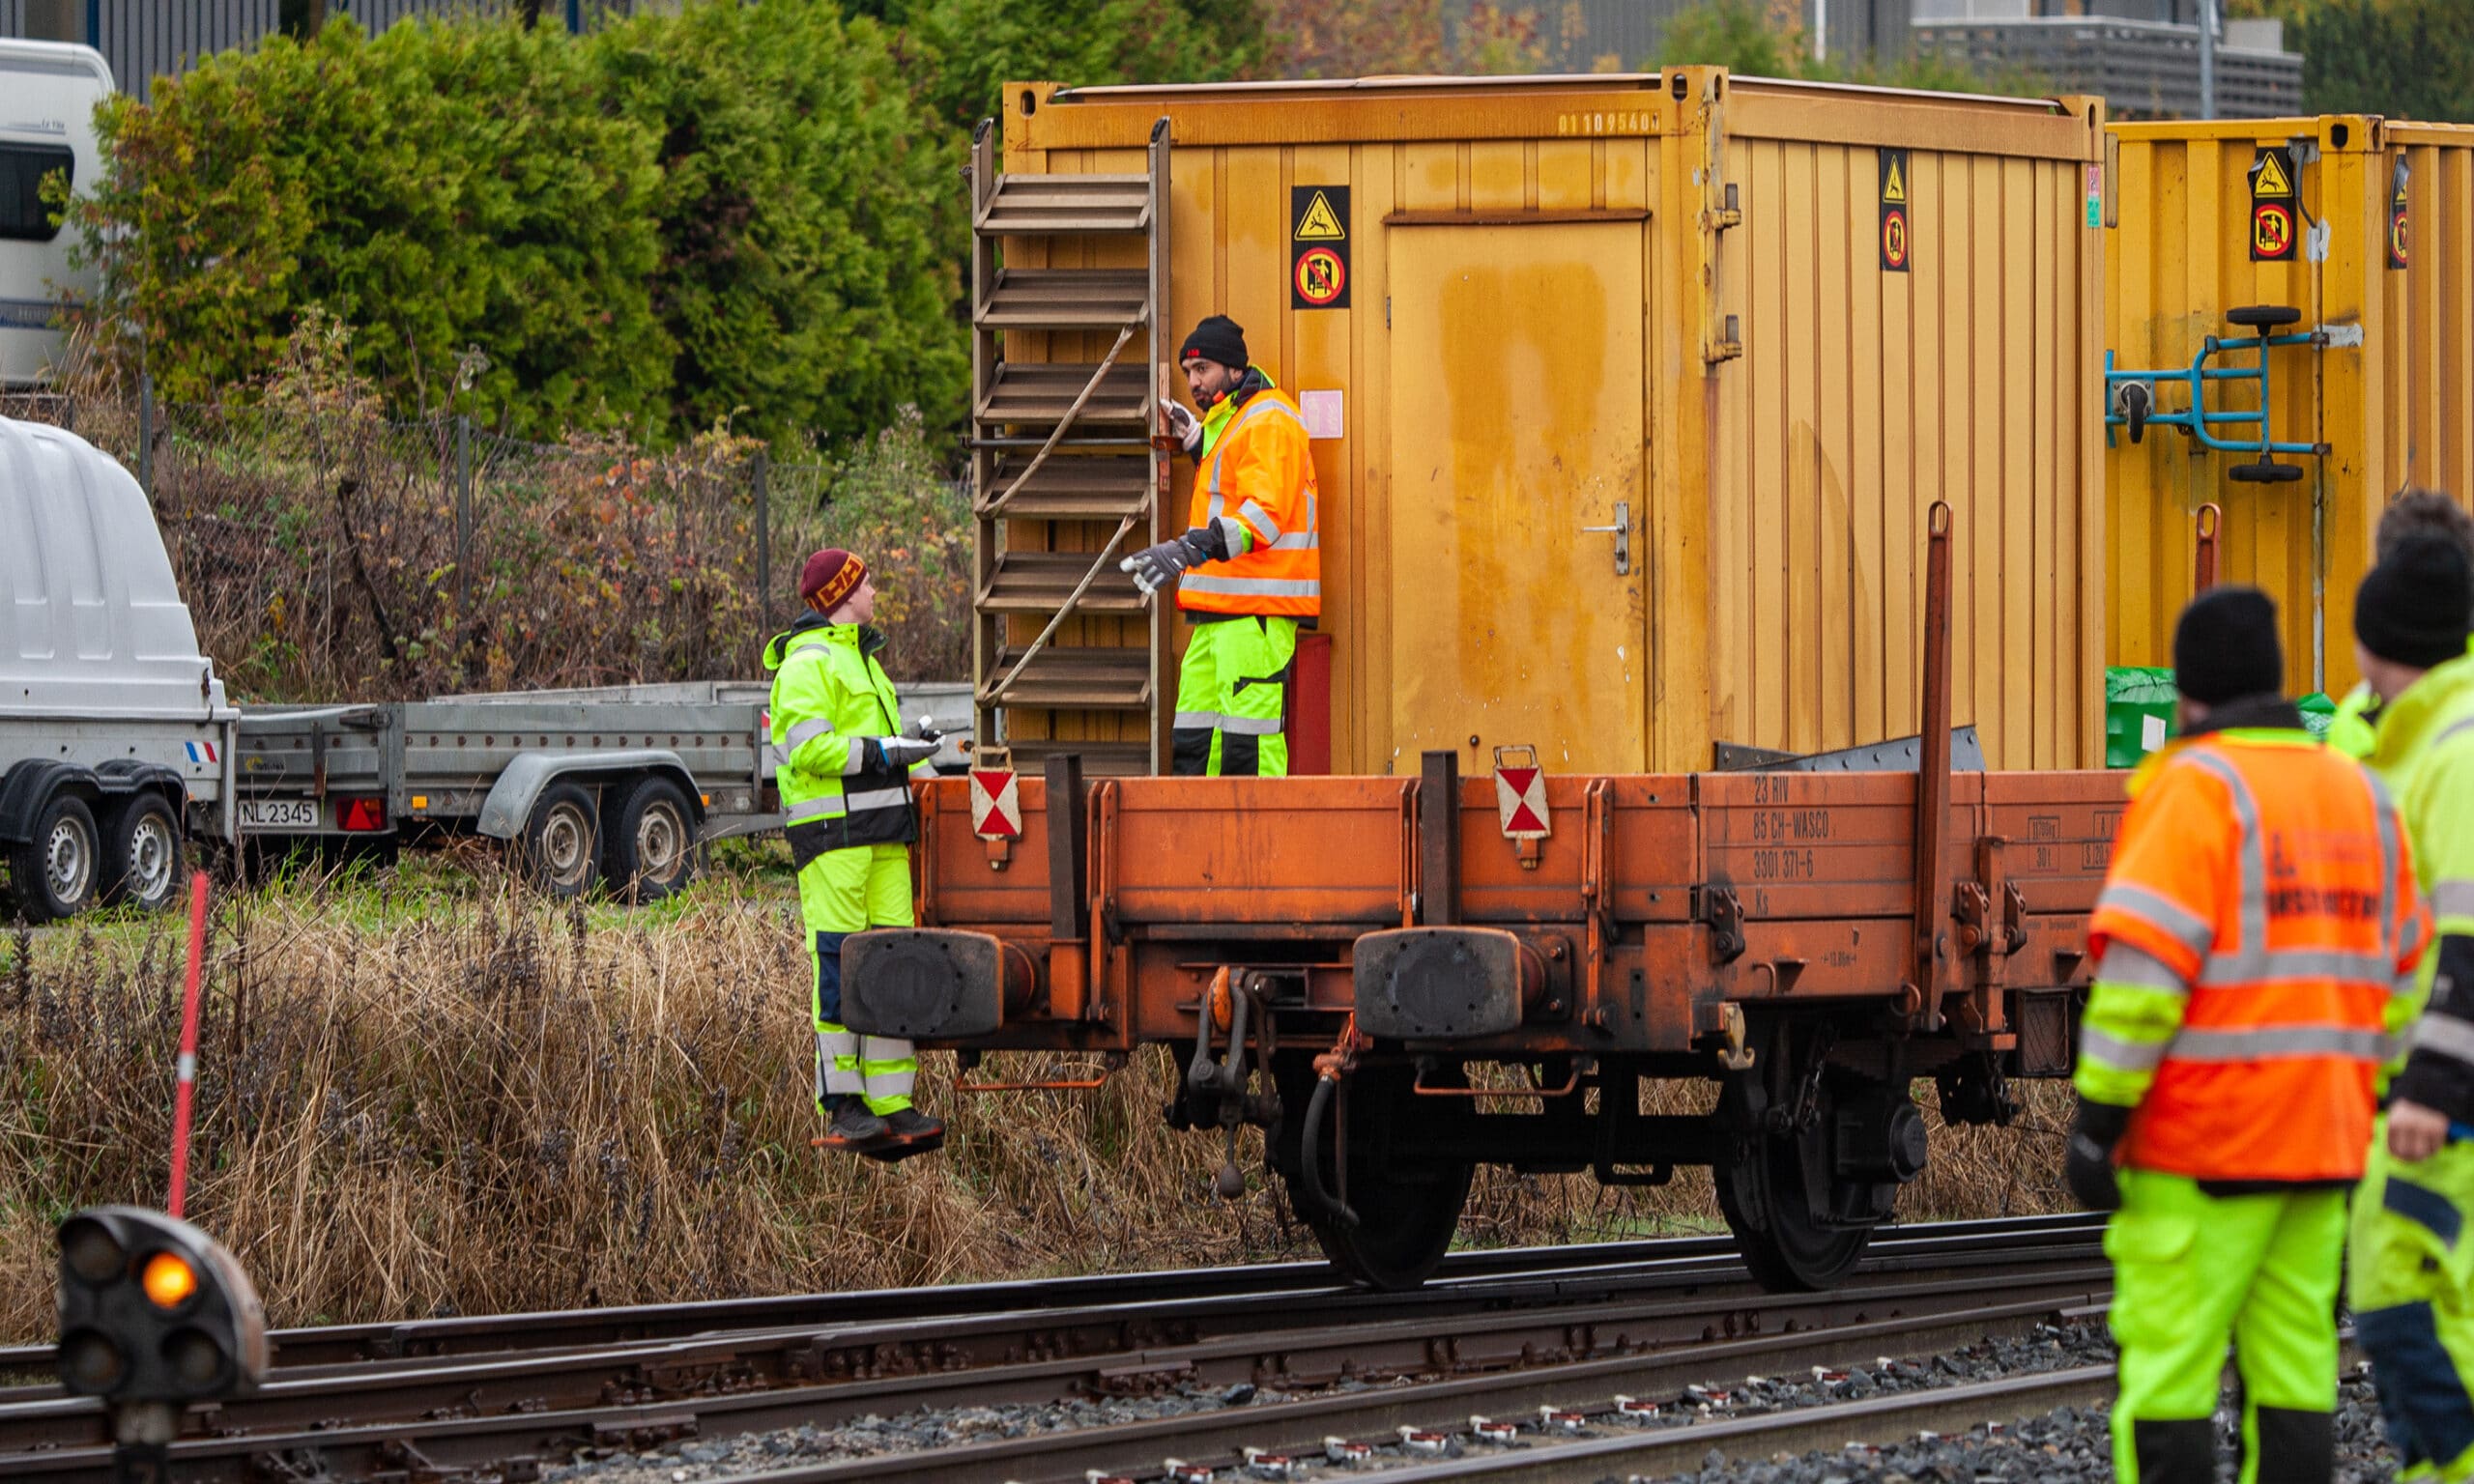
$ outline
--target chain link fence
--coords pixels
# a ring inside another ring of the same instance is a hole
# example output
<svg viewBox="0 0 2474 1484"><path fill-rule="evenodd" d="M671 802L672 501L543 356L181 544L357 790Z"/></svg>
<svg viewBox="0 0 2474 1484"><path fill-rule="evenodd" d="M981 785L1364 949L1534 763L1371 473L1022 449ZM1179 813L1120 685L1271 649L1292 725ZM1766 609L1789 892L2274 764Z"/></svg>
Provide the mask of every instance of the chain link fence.
<svg viewBox="0 0 2474 1484"><path fill-rule="evenodd" d="M159 405L144 392L127 401L29 394L0 397L0 414L69 427L121 461L146 489L203 646L238 696L262 701L407 699L456 692L762 676L762 642L800 612L794 586L806 553L840 544L867 555L884 591L878 616L892 637L887 665L903 679L960 678L968 670L967 499L929 455L914 419L838 463L775 463L755 443L719 434L663 452L602 437L547 445L500 437L459 416L391 419L352 399L271 398L208 406Z"/></svg>

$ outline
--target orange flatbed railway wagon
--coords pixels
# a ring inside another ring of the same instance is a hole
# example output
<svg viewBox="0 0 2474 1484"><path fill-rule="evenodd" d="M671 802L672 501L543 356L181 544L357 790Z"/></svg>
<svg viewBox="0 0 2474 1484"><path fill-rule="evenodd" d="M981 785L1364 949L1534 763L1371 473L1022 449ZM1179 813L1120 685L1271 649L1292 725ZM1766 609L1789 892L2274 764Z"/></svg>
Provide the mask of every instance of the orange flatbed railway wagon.
<svg viewBox="0 0 2474 1484"><path fill-rule="evenodd" d="M2124 802L2120 776L2094 772L1954 773L1950 770L1947 509L1935 507L1928 567L1921 738L1910 772L1793 771L1544 777L1544 818L1514 814L1523 779L1461 779L1454 752L1427 752L1422 777L1082 779L1076 758L1050 756L1045 777L949 779L924 785L918 928L871 931L849 940L845 1007L853 1027L961 1048L1124 1053L1148 1042L1191 1048L1171 1122L1227 1131L1233 1184L1236 1129L1264 1127L1269 1161L1338 1267L1380 1287L1415 1285L1447 1249L1477 1162L1654 1184L1680 1164L1711 1164L1727 1217L1756 1273L1774 1287L1826 1287L1845 1274L1928 1153L1912 1081L1933 1076L1945 1121L2007 1121L2010 1078L2066 1073L2090 912ZM1652 1079L1715 1079L1722 1095L1708 1118L1641 1113L1640 1083ZM1518 1084L1517 1099L1471 1095Z"/></svg>

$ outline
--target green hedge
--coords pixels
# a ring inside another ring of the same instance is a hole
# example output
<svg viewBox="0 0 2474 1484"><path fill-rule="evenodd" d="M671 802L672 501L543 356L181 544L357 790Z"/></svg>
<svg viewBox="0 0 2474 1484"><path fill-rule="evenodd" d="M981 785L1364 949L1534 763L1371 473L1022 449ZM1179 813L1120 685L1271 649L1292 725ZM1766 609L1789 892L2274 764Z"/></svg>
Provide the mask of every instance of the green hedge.
<svg viewBox="0 0 2474 1484"><path fill-rule="evenodd" d="M885 425L907 403L939 425L958 412L967 377L958 273L965 234L959 131L933 121L881 26L825 0L759 0L645 15L585 39L507 21L405 22L373 39L341 20L305 43L279 37L158 84L152 106L118 97L99 112L109 161L97 194L77 210L89 253L103 270L98 347L131 374L142 357L164 397L199 401L268 371L303 308L322 303L354 328L354 358L402 413L459 411L524 437L626 425L642 436L679 438L723 418L768 439L848 440Z"/></svg>

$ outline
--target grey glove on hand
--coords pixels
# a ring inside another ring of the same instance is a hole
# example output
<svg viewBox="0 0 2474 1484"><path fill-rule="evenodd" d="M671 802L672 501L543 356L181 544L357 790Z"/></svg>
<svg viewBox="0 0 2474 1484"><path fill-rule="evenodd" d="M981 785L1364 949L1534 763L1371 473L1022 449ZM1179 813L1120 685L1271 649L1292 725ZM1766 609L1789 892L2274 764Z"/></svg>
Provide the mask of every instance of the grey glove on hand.
<svg viewBox="0 0 2474 1484"><path fill-rule="evenodd" d="M1196 528L1172 540L1149 547L1123 559L1119 569L1133 574L1136 586L1145 598L1173 581L1186 570L1213 557L1205 531Z"/></svg>
<svg viewBox="0 0 2474 1484"><path fill-rule="evenodd" d="M1197 452L1202 440L1202 423L1196 415L1181 404L1172 401L1167 404L1167 416L1171 432L1183 448L1190 453Z"/></svg>
<svg viewBox="0 0 2474 1484"><path fill-rule="evenodd" d="M897 737L869 739L885 765L896 770L904 771L932 757L940 747L937 742Z"/></svg>

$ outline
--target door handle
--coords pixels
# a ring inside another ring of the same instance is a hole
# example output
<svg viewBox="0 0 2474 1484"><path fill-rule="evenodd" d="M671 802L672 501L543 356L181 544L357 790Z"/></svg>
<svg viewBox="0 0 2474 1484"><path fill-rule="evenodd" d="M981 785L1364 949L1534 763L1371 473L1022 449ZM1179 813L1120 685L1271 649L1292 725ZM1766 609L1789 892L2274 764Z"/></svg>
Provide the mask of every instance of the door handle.
<svg viewBox="0 0 2474 1484"><path fill-rule="evenodd" d="M1584 526L1578 528L1584 533L1612 533L1615 537L1614 558L1616 575L1628 575L1630 568L1630 543L1629 501L1618 500L1613 507L1614 524L1600 526Z"/></svg>

